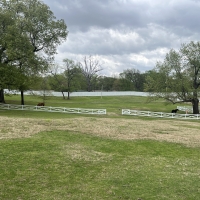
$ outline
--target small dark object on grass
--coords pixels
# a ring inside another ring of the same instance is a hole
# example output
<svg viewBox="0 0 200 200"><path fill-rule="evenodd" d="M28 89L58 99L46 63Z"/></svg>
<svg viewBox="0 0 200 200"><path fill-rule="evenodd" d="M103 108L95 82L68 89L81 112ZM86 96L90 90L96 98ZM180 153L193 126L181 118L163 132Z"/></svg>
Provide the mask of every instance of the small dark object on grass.
<svg viewBox="0 0 200 200"><path fill-rule="evenodd" d="M178 110L179 112L179 109L175 109L170 112L172 113L177 113Z"/></svg>
<svg viewBox="0 0 200 200"><path fill-rule="evenodd" d="M37 106L44 106L46 104L42 103L38 103Z"/></svg>

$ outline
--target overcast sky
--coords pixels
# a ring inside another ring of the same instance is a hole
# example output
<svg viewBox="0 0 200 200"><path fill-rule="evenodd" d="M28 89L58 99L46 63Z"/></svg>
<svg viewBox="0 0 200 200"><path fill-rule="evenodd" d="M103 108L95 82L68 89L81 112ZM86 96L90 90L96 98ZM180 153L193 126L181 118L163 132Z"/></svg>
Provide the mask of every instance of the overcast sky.
<svg viewBox="0 0 200 200"><path fill-rule="evenodd" d="M58 47L58 53L56 56L56 62L62 65L62 60L66 58L78 61L82 61L84 56L92 55L97 57L103 64L103 69L100 74L110 76L116 75L127 69L137 69L143 72L153 69L157 61L163 60L166 54L171 48L175 49L179 49L182 43L200 40L200 0L44 0L43 2L47 4L54 13L57 19L64 19L69 31L67 41Z"/></svg>

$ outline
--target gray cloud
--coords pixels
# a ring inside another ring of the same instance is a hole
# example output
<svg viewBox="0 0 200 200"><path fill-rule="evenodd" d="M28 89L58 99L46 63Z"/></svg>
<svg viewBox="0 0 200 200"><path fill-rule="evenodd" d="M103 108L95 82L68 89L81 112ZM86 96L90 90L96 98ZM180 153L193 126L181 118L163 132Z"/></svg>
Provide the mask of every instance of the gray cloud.
<svg viewBox="0 0 200 200"><path fill-rule="evenodd" d="M172 48L178 49L182 43L190 42L192 40L200 40L200 27L198 24L200 9L200 1L190 0L163 0L161 1L155 0L81 0L43 0L50 8L58 19L63 18L68 26L69 33L67 41L58 48L58 53L55 60L61 64L63 58L69 58L79 60L85 55L96 55L104 62L105 68L102 73L109 75L120 73L127 68L135 68L141 71L146 71L152 69L158 60L162 60L167 52Z"/></svg>
<svg viewBox="0 0 200 200"><path fill-rule="evenodd" d="M81 0L70 0L66 2L62 0L56 1L52 1L46 0L45 2L52 8L54 9L56 13L60 13L57 16L60 18L64 18L69 27L76 29L80 31L86 31L90 27L99 27L103 28L118 27L119 25L123 25L135 27L142 26L144 21L143 19L144 13L139 12L147 5L143 4L134 3L133 1L109 0L104 1L100 0L89 0L85 1Z"/></svg>

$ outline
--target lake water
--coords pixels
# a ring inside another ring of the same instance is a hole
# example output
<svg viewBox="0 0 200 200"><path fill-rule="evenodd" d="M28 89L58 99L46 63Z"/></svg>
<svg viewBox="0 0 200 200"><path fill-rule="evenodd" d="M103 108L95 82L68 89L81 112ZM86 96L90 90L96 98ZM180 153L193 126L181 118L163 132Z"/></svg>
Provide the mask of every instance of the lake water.
<svg viewBox="0 0 200 200"><path fill-rule="evenodd" d="M148 96L148 93L143 92L129 91L115 91L111 92L101 91L103 92L100 91L96 92L74 92L70 93L71 98L72 97L93 96L100 96L98 97L105 96ZM59 97L63 95L62 94L61 92L49 91L45 91L45 95L48 96L55 96ZM44 92L42 91L28 91L23 94L28 95L29 95L33 93L37 95L43 95ZM14 91L9 92L11 93L20 94L20 92ZM68 95L67 92L64 92L65 97L66 96ZM8 92L8 90L4 90L7 92Z"/></svg>
<svg viewBox="0 0 200 200"><path fill-rule="evenodd" d="M73 97L84 96L146 96L149 94L144 92L139 92L129 91L131 92L126 91L110 92L106 92L102 91L104 92L74 92L70 93L71 98L72 97L75 96ZM62 96L62 93L60 92L53 92L52 94L55 96ZM63 93L65 94L66 97L67 95L67 93Z"/></svg>

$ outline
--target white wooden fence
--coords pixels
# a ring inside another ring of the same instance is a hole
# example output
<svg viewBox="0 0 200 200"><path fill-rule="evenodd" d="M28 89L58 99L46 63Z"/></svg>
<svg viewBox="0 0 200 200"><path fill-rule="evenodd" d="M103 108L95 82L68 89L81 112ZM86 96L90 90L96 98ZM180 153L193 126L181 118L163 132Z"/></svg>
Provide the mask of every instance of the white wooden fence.
<svg viewBox="0 0 200 200"><path fill-rule="evenodd" d="M15 110L21 110L38 111L53 112L68 113L85 114L95 114L99 115L106 114L106 109L90 109L78 108L74 108L56 107L38 106L25 105L21 105L5 104L0 104L0 109Z"/></svg>
<svg viewBox="0 0 200 200"><path fill-rule="evenodd" d="M139 116L151 117L168 118L185 119L200 119L200 115L198 114L182 114L172 113L156 112L146 111L132 110L126 109L122 109L122 115L126 115Z"/></svg>
<svg viewBox="0 0 200 200"><path fill-rule="evenodd" d="M106 114L106 109L93 109L75 108L55 107L40 106L24 105L4 104L0 104L0 109L13 110L24 110L35 111L54 112L67 113L86 114L93 114L102 115ZM169 118L184 119L200 119L200 114L190 114L187 112L185 114L171 113L158 112L144 111L134 110L126 109L122 109L122 115L142 116L149 117ZM191 111L189 107L178 107L180 106L176 107L180 110L184 111Z"/></svg>

